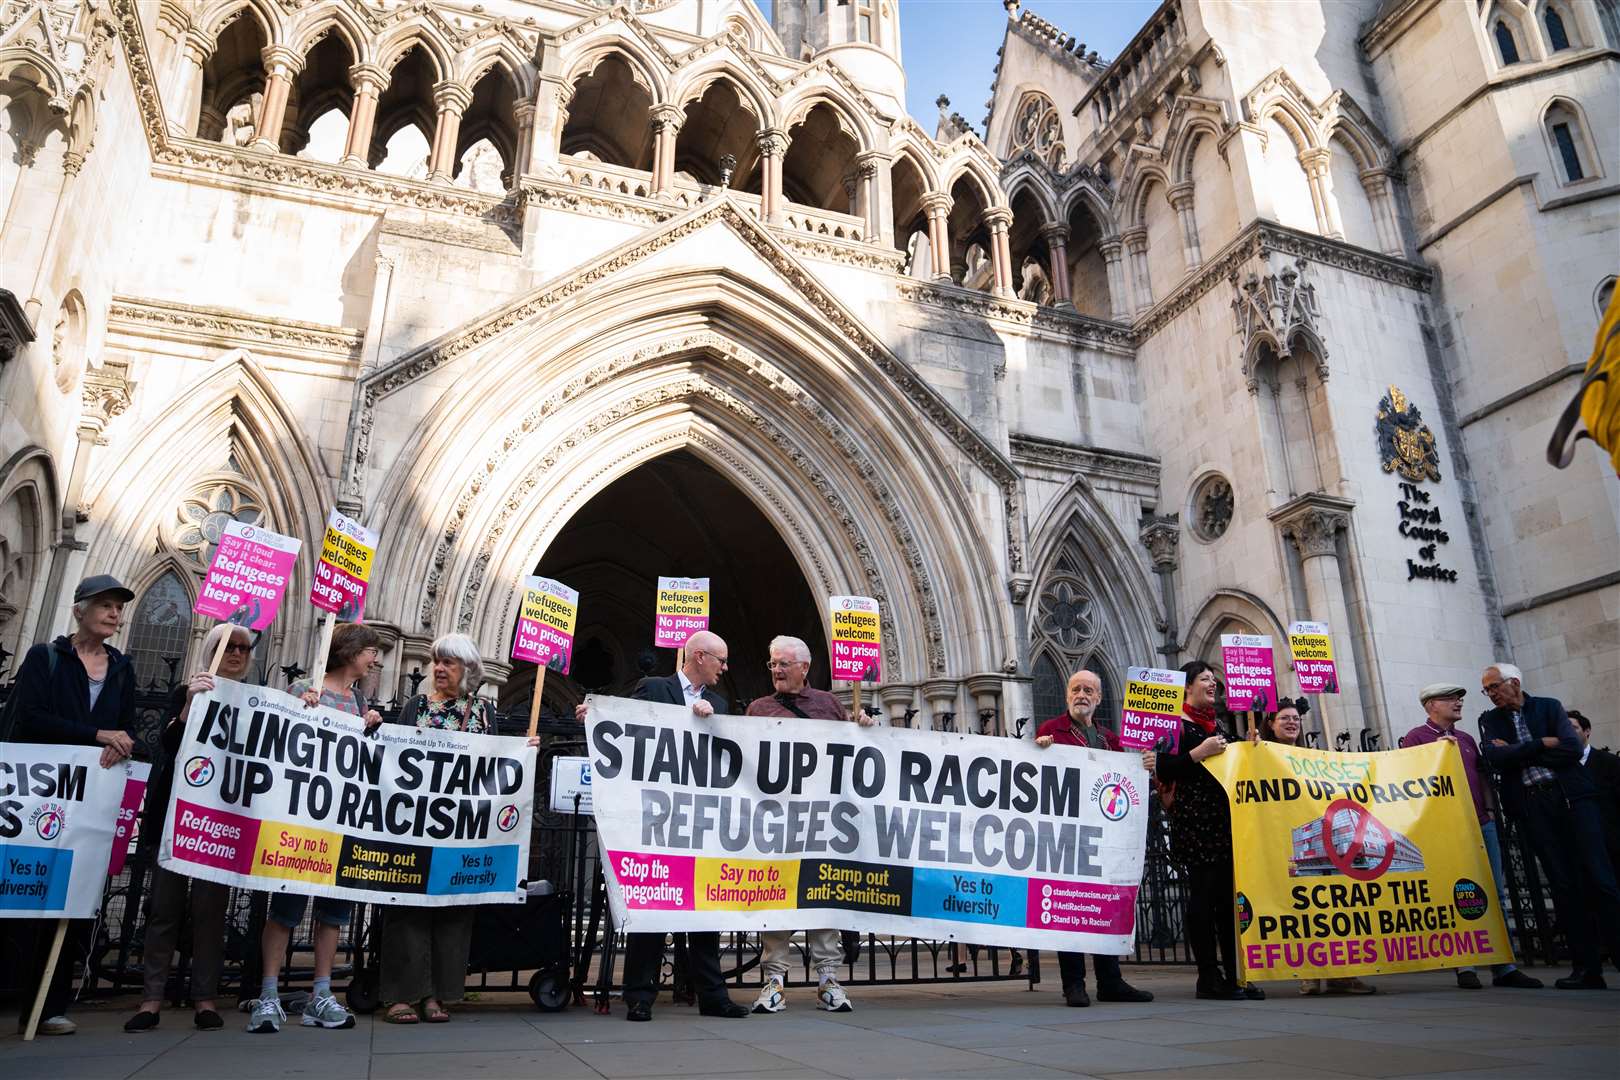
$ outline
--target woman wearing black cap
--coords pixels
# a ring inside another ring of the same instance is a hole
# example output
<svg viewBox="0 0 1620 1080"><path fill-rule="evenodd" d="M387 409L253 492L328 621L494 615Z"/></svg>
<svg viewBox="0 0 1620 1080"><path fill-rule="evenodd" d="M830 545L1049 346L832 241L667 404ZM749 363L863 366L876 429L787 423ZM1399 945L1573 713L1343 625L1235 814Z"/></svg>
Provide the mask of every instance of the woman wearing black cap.
<svg viewBox="0 0 1620 1080"><path fill-rule="evenodd" d="M129 659L107 643L120 627L122 611L134 594L111 575L94 575L81 582L75 591L72 614L76 627L73 633L30 647L19 669L13 690L15 726L9 737L18 743L102 746L101 764L105 769L129 757L133 749L135 675ZM71 1035L77 1026L64 1015L71 995L72 956L86 952L93 919L70 920L61 955L43 1003L38 1034ZM33 935L31 957L24 931L25 986L34 987L42 976L56 928L56 919L31 920ZM19 1030L25 1030L31 1013L25 1006L19 1017ZM23 1000L31 1004L35 997L32 988Z"/></svg>

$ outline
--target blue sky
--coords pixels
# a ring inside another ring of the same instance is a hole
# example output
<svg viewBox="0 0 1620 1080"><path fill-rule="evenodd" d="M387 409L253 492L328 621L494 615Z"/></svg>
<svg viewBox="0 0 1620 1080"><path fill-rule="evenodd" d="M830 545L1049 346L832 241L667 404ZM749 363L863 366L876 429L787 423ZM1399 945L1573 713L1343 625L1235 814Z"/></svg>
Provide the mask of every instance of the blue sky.
<svg viewBox="0 0 1620 1080"><path fill-rule="evenodd" d="M903 60L907 74L909 112L931 133L938 116L934 100L942 93L951 99L951 107L978 129L984 116L998 50L1002 42L1007 16L1000 0L900 0ZM1111 60L1159 5L1158 0L1034 0L1023 6L1072 35ZM768 17L772 0L757 0Z"/></svg>

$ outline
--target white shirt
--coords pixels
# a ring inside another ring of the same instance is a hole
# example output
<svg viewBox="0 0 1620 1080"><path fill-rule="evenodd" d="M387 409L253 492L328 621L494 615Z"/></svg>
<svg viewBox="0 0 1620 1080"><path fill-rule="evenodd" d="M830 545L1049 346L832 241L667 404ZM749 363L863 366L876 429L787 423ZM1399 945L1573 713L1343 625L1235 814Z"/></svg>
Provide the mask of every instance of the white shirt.
<svg viewBox="0 0 1620 1080"><path fill-rule="evenodd" d="M690 704L702 699L703 688L695 685L688 680L682 670L678 675L686 700Z"/></svg>
<svg viewBox="0 0 1620 1080"><path fill-rule="evenodd" d="M1590 745L1588 744L1583 747L1580 760L1580 764L1584 766L1586 764L1591 751Z"/></svg>

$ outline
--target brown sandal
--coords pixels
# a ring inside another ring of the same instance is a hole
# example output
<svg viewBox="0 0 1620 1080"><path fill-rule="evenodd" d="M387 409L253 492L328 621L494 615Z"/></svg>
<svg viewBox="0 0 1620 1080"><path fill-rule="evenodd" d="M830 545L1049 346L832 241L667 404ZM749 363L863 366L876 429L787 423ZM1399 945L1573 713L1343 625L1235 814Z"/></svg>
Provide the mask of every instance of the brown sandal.
<svg viewBox="0 0 1620 1080"><path fill-rule="evenodd" d="M388 1008L383 1019L389 1024L410 1025L419 1023L420 1019L414 1007L408 1003L398 1002Z"/></svg>
<svg viewBox="0 0 1620 1080"><path fill-rule="evenodd" d="M430 1006L424 1004L423 1016L427 1023L445 1023L450 1021L451 1016L441 1003Z"/></svg>

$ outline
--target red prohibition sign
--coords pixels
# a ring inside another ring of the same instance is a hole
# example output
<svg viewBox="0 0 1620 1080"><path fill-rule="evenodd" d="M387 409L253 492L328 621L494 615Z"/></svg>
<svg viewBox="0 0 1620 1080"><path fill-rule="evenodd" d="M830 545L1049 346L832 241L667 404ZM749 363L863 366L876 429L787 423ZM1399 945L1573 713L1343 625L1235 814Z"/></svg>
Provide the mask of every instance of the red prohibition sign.
<svg viewBox="0 0 1620 1080"><path fill-rule="evenodd" d="M1392 832L1361 805L1348 799L1339 799L1329 805L1322 820L1324 845L1327 857L1339 872L1354 880L1367 881L1379 878L1387 871L1393 860L1395 845ZM1337 849L1333 841L1334 818L1341 811L1348 811L1354 816L1355 824L1350 841L1342 855ZM1383 842L1383 855L1375 866L1360 869L1354 865L1356 859L1365 853L1369 830L1375 839Z"/></svg>

